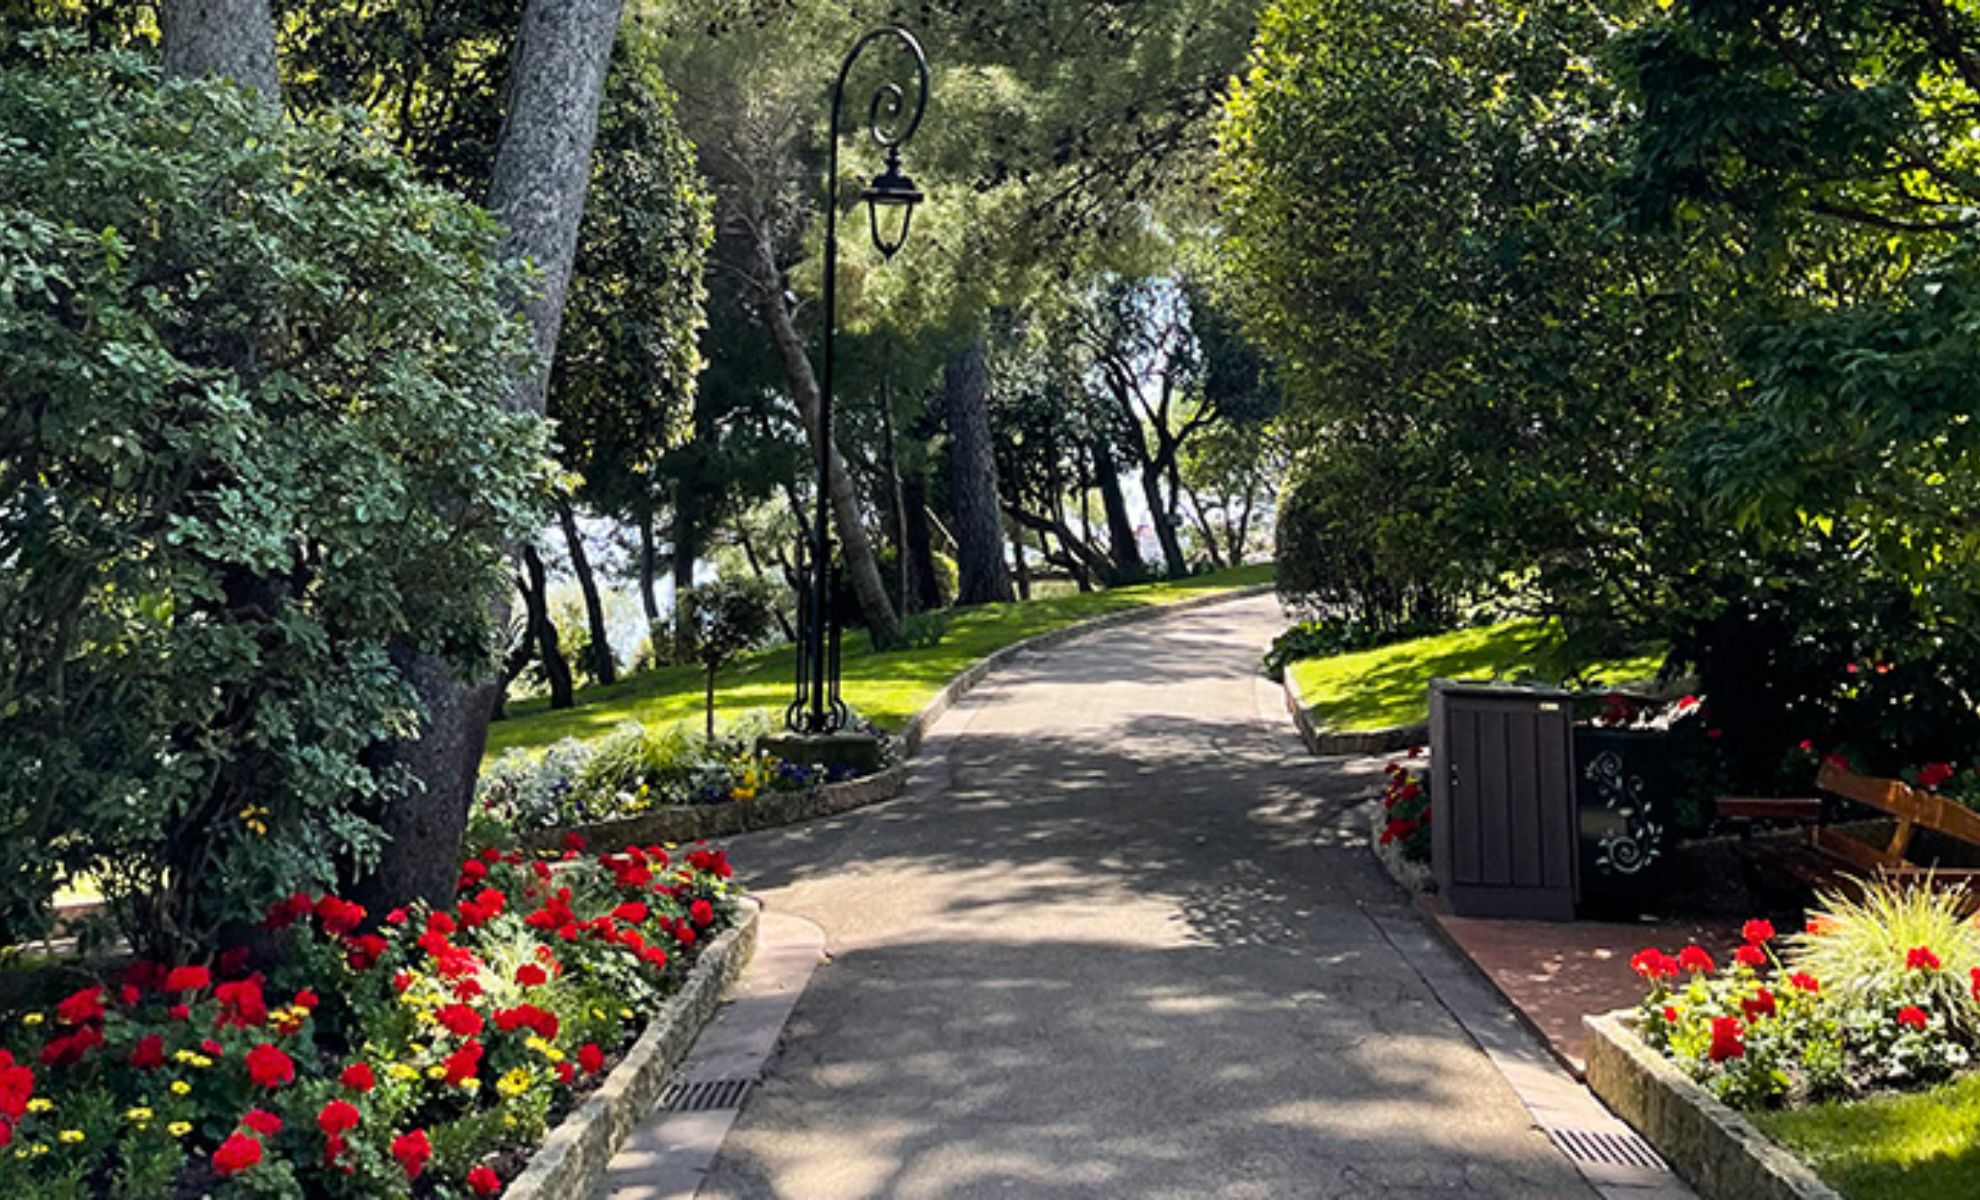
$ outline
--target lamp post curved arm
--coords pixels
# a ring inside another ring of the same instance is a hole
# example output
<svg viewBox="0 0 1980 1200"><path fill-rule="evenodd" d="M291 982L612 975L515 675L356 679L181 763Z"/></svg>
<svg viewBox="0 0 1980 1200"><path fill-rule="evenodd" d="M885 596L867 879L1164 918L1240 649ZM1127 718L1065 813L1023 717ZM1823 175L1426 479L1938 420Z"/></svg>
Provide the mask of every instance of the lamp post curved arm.
<svg viewBox="0 0 1980 1200"><path fill-rule="evenodd" d="M849 74L869 45L891 39L912 58L916 74L912 99L901 85L890 81L877 88L867 108L867 130L875 143L886 150L886 169L862 194L869 207L874 245L889 259L905 242L914 206L924 197L899 168L899 150L919 129L930 93L929 65L920 42L906 27L891 25L872 29L855 42L843 60L832 89L830 106L824 275L824 336L815 443L818 478L809 601L800 605L801 640L797 668L797 694L785 716L791 730L821 735L843 729L850 715L841 697L838 664L839 631L832 610L832 561L830 534L832 431L836 324L837 230L839 203L839 148L843 107ZM897 238L882 237L878 215L881 207L903 208L903 218Z"/></svg>

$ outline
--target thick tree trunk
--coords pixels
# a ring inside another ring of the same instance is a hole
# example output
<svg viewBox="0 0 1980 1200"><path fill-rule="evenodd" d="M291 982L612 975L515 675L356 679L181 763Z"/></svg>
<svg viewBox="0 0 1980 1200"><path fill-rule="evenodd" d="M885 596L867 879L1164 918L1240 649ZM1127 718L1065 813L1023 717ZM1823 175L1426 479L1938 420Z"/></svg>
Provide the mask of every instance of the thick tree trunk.
<svg viewBox="0 0 1980 1200"><path fill-rule="evenodd" d="M1101 494L1108 527L1109 548L1118 574L1129 577L1141 574L1145 569L1134 527L1120 482L1117 463L1106 437L1102 435L1092 445L1095 482Z"/></svg>
<svg viewBox="0 0 1980 1200"><path fill-rule="evenodd" d="M539 290L519 299L519 309L530 324L540 361L514 381L507 401L514 409L542 413L550 363L554 355L588 181L603 82L618 28L622 0L526 0L512 63L507 112L493 168L489 208L507 232L501 250L509 258L529 260L539 271ZM422 898L441 906L451 899L459 852L499 680L464 680L438 662L410 654L403 665L426 712L420 737L393 748L389 755L417 780L417 791L386 808L380 822L387 837L376 876L363 885L361 899L374 908ZM501 626L507 599L490 598Z"/></svg>
<svg viewBox="0 0 1980 1200"><path fill-rule="evenodd" d="M913 596L913 608L917 611L931 611L942 607L943 599L935 568L932 538L928 517L926 480L919 474L903 478L903 555L907 569L907 592Z"/></svg>
<svg viewBox="0 0 1980 1200"><path fill-rule="evenodd" d="M586 610L591 645L589 670L595 682L602 685L616 682L616 663L610 644L601 598L574 512L566 499L559 498L557 505L560 524L564 533L574 573L579 583Z"/></svg>
<svg viewBox="0 0 1980 1200"><path fill-rule="evenodd" d="M1013 599L1011 579L1004 560L997 470L988 413L988 378L986 345L980 332L966 347L952 355L945 364L943 383L946 419L949 431L949 488L959 573L957 605L969 605Z"/></svg>
<svg viewBox="0 0 1980 1200"><path fill-rule="evenodd" d="M271 107L279 107L280 102L274 29L268 0L161 0L158 8L164 73L169 77L193 79L217 75L259 92Z"/></svg>
<svg viewBox="0 0 1980 1200"><path fill-rule="evenodd" d="M1158 471L1145 466L1139 474L1144 497L1156 535L1164 556L1169 577L1178 579L1187 573L1186 561L1175 526L1170 519L1170 511L1164 501Z"/></svg>
<svg viewBox="0 0 1980 1200"><path fill-rule="evenodd" d="M834 443L827 450L827 497L845 571L875 647L892 647L900 641L900 623L886 592L870 540L860 519L857 497L845 463ZM820 425L820 394L817 380L785 297L784 281L772 243L759 237L754 260L759 311L769 325L814 451L830 439Z"/></svg>

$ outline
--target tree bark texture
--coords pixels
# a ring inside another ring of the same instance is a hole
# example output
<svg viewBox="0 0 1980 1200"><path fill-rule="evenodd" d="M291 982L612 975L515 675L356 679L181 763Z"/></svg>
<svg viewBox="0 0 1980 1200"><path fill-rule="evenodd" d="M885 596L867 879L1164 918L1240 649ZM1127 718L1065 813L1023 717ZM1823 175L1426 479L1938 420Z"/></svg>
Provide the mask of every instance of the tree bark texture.
<svg viewBox="0 0 1980 1200"><path fill-rule="evenodd" d="M568 709L574 705L574 688L572 675L561 648L559 636L548 608L547 577L540 555L534 546L525 546L522 553L528 584L524 594L528 610L529 625L551 694L550 709Z"/></svg>
<svg viewBox="0 0 1980 1200"><path fill-rule="evenodd" d="M639 592L650 635L660 618L656 592L656 549L652 505L650 501L642 500L638 513L638 527L640 539L639 556Z"/></svg>
<svg viewBox="0 0 1980 1200"><path fill-rule="evenodd" d="M899 642L900 623L886 592L870 539L860 519L857 496L844 460L834 443L828 450L827 496L844 568L874 645L891 646ZM777 263L774 245L765 237L758 237L755 256L756 286L760 312L771 331L815 453L828 434L820 426L820 388L787 302L782 272Z"/></svg>
<svg viewBox="0 0 1980 1200"><path fill-rule="evenodd" d="M1119 577L1139 576L1146 568L1140 554L1138 542L1120 482L1117 462L1104 434L1093 443L1093 460L1095 483L1101 493L1108 529L1109 548Z"/></svg>
<svg viewBox="0 0 1980 1200"><path fill-rule="evenodd" d="M942 607L943 600L934 562L933 542L928 517L926 479L918 473L902 479L903 509L903 554L906 561L908 591L914 598L911 607L917 611L932 611Z"/></svg>
<svg viewBox="0 0 1980 1200"><path fill-rule="evenodd" d="M506 231L502 252L532 262L541 273L538 290L518 299L520 312L529 321L539 358L514 379L506 402L520 411L544 412L549 364L554 356L587 186L604 77L617 32L622 0L527 0L512 63L507 112L494 163L489 206ZM500 685L499 678L464 679L437 661L411 654L403 664L426 713L420 737L392 748L389 756L413 775L419 791L387 807L379 821L388 837L375 878L363 888L373 907L424 898L438 906L450 902L478 768ZM498 628L506 621L506 596L490 598Z"/></svg>
<svg viewBox="0 0 1980 1200"><path fill-rule="evenodd" d="M944 367L943 384L945 412L950 438L948 450L949 489L959 573L957 604L966 605L1013 600L1012 581L1004 559L997 470L988 411L988 377L986 344L980 332L968 345L949 357Z"/></svg>
<svg viewBox="0 0 1980 1200"><path fill-rule="evenodd" d="M579 584L585 606L590 637L590 672L596 683L603 685L616 682L616 663L611 647L601 598L580 530L568 500L559 497L557 505L560 524L564 533L573 570Z"/></svg>
<svg viewBox="0 0 1980 1200"><path fill-rule="evenodd" d="M270 107L279 107L280 97L273 23L268 0L161 0L158 9L165 75L172 78L195 79L210 76L224 77L260 93Z"/></svg>

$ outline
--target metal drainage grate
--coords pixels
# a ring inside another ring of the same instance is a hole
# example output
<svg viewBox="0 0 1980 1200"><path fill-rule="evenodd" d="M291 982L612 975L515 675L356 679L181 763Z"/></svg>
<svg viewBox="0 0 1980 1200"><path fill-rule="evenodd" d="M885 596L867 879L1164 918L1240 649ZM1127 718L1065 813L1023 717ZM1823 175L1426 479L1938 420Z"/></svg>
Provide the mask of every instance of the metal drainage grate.
<svg viewBox="0 0 1980 1200"><path fill-rule="evenodd" d="M1666 1164L1649 1144L1635 1134L1573 1129L1547 1128L1546 1132L1556 1147L1571 1160L1616 1166L1628 1166L1657 1171L1668 1171Z"/></svg>
<svg viewBox="0 0 1980 1200"><path fill-rule="evenodd" d="M725 1079L681 1082L669 1085L661 1097L658 1110L668 1112L698 1112L740 1109L755 1085L754 1079Z"/></svg>

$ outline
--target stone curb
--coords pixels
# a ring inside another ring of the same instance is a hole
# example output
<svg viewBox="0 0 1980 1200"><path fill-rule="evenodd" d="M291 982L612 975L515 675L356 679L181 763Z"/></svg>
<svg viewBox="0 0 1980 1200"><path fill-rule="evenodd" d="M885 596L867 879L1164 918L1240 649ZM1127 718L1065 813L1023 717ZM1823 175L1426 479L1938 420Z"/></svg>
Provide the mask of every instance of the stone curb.
<svg viewBox="0 0 1980 1200"><path fill-rule="evenodd" d="M906 767L898 764L869 776L814 788L804 792L764 793L750 799L710 805L672 806L618 820L574 827L531 831L522 838L523 847L532 850L559 850L567 833L576 832L590 844L605 847L662 842L683 843L778 827L844 812L892 798L900 793L906 780Z"/></svg>
<svg viewBox="0 0 1980 1200"><path fill-rule="evenodd" d="M1014 642L979 659L948 682L941 691L908 720L895 738L903 759L912 755L929 729L959 700L994 670L1022 654L1054 646L1074 638L1123 625L1139 623L1182 612L1272 593L1276 585L1264 584L1222 591L1169 604L1147 605L1116 611Z"/></svg>
<svg viewBox="0 0 1980 1200"><path fill-rule="evenodd" d="M1842 1200L1840 1194L1822 1182L1810 1168L1764 1135L1736 1111L1722 1103L1635 1035L1626 1011L1583 1017L1590 1036L1585 1081L1616 1114L1633 1126L1708 1200Z"/></svg>
<svg viewBox="0 0 1980 1200"><path fill-rule="evenodd" d="M1319 756L1372 755L1396 752L1429 744L1429 729L1427 721L1362 731L1331 731L1318 728L1304 702L1292 673L1289 669L1282 672L1281 681L1287 707L1303 741L1311 753Z"/></svg>
<svg viewBox="0 0 1980 1200"><path fill-rule="evenodd" d="M604 1178L609 1163L630 1133L658 1102L677 1064L683 1059L754 951L761 906L744 896L740 922L702 951L680 992L670 998L601 1087L553 1131L532 1156L528 1165L503 1193L505 1200L572 1200L590 1196Z"/></svg>

